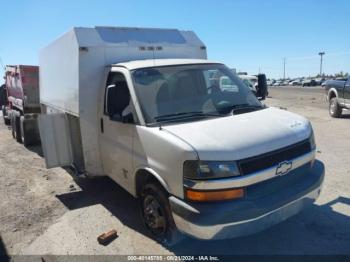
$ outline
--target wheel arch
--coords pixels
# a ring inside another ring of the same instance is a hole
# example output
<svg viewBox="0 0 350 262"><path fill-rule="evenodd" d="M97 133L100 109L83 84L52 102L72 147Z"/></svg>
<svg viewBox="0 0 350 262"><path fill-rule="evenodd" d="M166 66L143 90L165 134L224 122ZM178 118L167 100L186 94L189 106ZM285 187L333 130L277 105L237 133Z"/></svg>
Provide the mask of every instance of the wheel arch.
<svg viewBox="0 0 350 262"><path fill-rule="evenodd" d="M338 98L338 93L336 89L335 88L331 88L328 92L328 101L329 101L333 98L335 97Z"/></svg>
<svg viewBox="0 0 350 262"><path fill-rule="evenodd" d="M169 194L170 192L170 188L166 181L155 171L152 169L148 167L142 167L138 169L137 169L134 176L135 185L134 188L134 196L138 197L142 186L143 185L148 182L153 181L159 183Z"/></svg>

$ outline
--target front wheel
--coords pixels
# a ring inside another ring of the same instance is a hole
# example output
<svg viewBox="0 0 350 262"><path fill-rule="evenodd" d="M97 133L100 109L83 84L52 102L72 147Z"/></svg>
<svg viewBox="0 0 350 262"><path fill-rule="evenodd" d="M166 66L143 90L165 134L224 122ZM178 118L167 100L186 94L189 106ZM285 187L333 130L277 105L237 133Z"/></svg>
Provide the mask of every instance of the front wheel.
<svg viewBox="0 0 350 262"><path fill-rule="evenodd" d="M168 199L168 195L162 187L156 183L148 183L142 187L140 199L140 205L142 218L147 229L157 241L168 246L172 246L181 240L181 233L177 229L174 222L171 211Z"/></svg>
<svg viewBox="0 0 350 262"><path fill-rule="evenodd" d="M337 118L341 117L342 113L342 109L340 105L339 105L336 97L334 97L330 100L329 107L329 112L330 116L335 117L333 118Z"/></svg>

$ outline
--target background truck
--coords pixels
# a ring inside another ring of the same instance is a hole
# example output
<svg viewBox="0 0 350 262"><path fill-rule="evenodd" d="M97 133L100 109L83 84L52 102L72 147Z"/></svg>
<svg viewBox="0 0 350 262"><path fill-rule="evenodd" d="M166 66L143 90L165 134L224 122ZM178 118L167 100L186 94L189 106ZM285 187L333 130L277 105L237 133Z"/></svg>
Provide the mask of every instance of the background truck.
<svg viewBox="0 0 350 262"><path fill-rule="evenodd" d="M241 81L246 84L258 98L259 99L264 100L268 95L268 86L266 76L265 74L252 75L238 74L239 78L243 80Z"/></svg>
<svg viewBox="0 0 350 262"><path fill-rule="evenodd" d="M40 142L40 138L37 123L37 117L40 112L39 93L39 70L38 66L18 65L13 66L9 65L5 67L5 84L7 96L6 99L6 104L2 106L3 117L5 125L11 125L12 133L13 137L19 142L23 142L25 146L36 144Z"/></svg>
<svg viewBox="0 0 350 262"><path fill-rule="evenodd" d="M350 77L346 80L327 80L325 83L326 96L327 100L329 103L329 113L331 116L336 118L341 117L343 108L344 109L350 109Z"/></svg>
<svg viewBox="0 0 350 262"><path fill-rule="evenodd" d="M0 107L2 110L3 106L6 106L7 104L7 96L6 85L4 84L0 86ZM7 121L7 124L9 124L9 121ZM5 119L4 117L4 122L6 122Z"/></svg>
<svg viewBox="0 0 350 262"><path fill-rule="evenodd" d="M324 175L324 165L315 159L316 147L311 124L307 119L287 111L264 106L247 86L226 66L217 62L207 60L206 47L193 32L169 29L121 28L115 27L97 27L93 28L74 28L40 51L39 59L40 69L40 100L42 112L39 117L39 126L42 145L47 167L74 165L75 168L89 175L106 175L139 200L142 217L147 228L158 241L169 244L177 242L180 231L191 236L203 239L225 239L255 233L284 220L312 204L320 193Z"/></svg>

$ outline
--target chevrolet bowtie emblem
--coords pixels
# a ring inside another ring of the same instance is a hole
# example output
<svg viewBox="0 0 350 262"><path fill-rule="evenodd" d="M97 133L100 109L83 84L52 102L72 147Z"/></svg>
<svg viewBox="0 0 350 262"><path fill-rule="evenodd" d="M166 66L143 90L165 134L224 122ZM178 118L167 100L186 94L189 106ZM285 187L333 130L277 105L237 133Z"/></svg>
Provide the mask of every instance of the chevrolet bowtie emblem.
<svg viewBox="0 0 350 262"><path fill-rule="evenodd" d="M281 176L286 174L291 170L292 166L292 161L286 161L279 163L276 169L276 174L277 176Z"/></svg>

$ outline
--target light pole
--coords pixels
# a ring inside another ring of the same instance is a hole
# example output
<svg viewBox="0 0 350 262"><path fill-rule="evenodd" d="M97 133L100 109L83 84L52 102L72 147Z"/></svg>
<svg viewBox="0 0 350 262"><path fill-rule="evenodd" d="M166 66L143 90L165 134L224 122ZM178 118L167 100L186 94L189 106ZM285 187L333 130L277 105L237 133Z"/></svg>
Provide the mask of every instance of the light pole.
<svg viewBox="0 0 350 262"><path fill-rule="evenodd" d="M283 80L285 80L285 70L286 62L286 58L283 58Z"/></svg>
<svg viewBox="0 0 350 262"><path fill-rule="evenodd" d="M318 53L320 56L320 77L322 77L322 67L323 59L323 55L325 55L325 52L320 52Z"/></svg>

